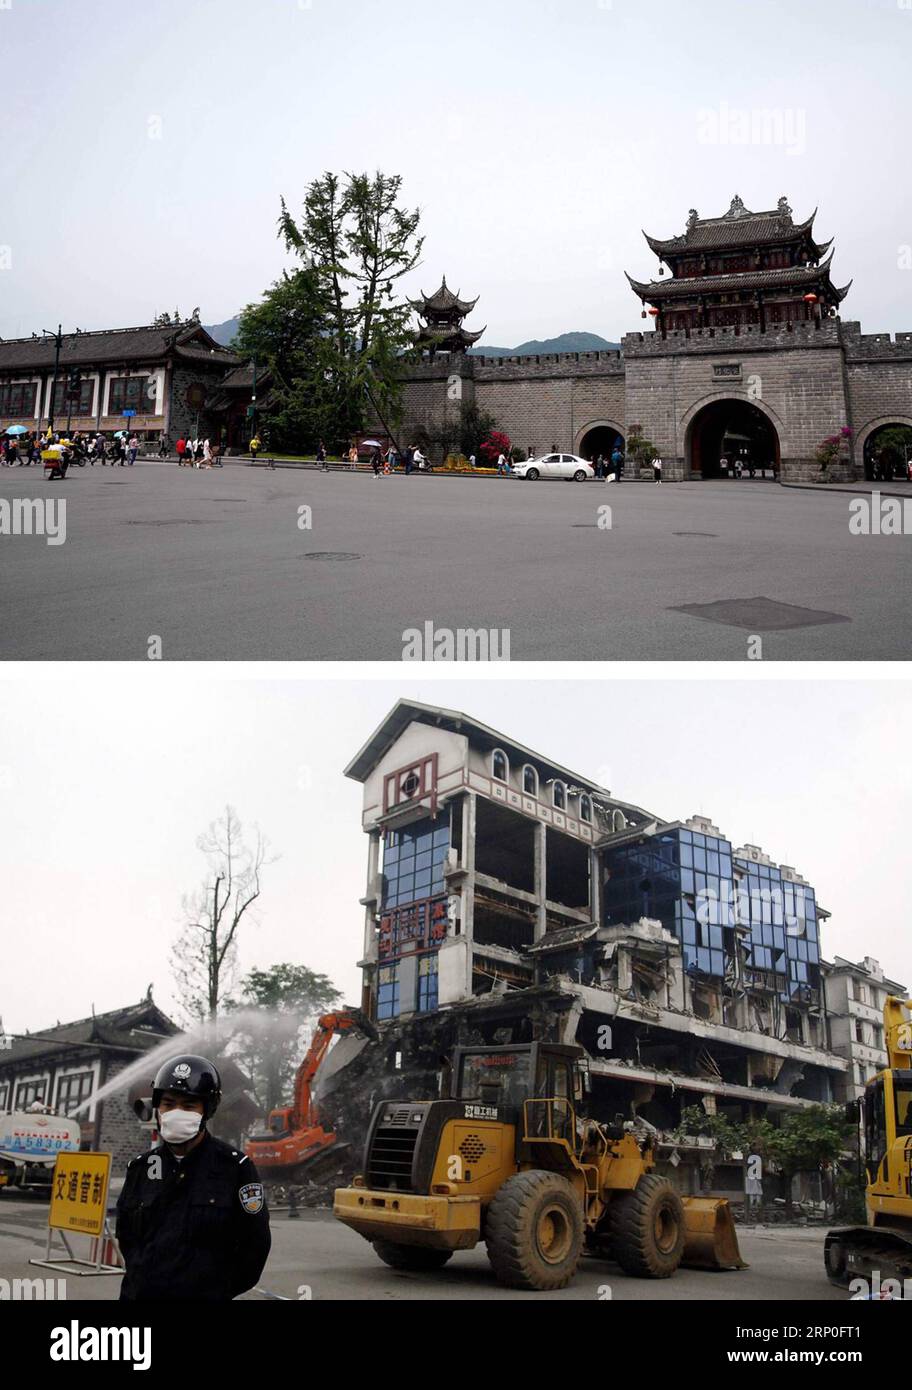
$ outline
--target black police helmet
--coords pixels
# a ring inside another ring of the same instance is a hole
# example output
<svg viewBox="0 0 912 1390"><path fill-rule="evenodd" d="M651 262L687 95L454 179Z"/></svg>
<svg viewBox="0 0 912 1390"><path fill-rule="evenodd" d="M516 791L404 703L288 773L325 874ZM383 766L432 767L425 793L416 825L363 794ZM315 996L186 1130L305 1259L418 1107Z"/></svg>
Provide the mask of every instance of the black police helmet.
<svg viewBox="0 0 912 1390"><path fill-rule="evenodd" d="M152 1094L153 1108L158 1109L162 1095L166 1091L202 1100L204 1104L204 1118L209 1119L216 1111L221 1099L221 1081L219 1071L212 1062L198 1055L184 1054L171 1058L160 1067L154 1078Z"/></svg>

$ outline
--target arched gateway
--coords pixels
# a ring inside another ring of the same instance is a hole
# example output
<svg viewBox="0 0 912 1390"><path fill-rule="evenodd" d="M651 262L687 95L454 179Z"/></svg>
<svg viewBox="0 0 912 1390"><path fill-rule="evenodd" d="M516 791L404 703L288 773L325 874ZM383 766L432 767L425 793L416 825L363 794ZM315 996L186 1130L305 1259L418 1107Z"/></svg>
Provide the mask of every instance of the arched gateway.
<svg viewBox="0 0 912 1390"><path fill-rule="evenodd" d="M752 402L738 398L722 397L696 408L686 426L685 439L685 465L690 475L710 479L734 474L736 461L740 462L742 474L779 477L781 454L779 436L770 416Z"/></svg>
<svg viewBox="0 0 912 1390"><path fill-rule="evenodd" d="M587 424L578 434L574 446L574 453L588 460L595 460L601 455L608 461L619 441L622 453L625 448L625 433L621 427L609 420L599 420Z"/></svg>

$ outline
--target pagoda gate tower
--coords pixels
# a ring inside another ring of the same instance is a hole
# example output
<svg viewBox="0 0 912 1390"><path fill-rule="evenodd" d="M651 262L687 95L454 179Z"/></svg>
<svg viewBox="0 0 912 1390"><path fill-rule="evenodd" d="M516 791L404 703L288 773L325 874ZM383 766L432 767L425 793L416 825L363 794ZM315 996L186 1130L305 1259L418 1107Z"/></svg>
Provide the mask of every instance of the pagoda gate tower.
<svg viewBox="0 0 912 1390"><path fill-rule="evenodd" d="M717 218L702 218L692 209L684 234L666 241L646 235L647 244L660 260L659 279L644 283L627 277L643 304L643 317L655 317L657 331L757 326L761 332L791 323L803 323L835 316L851 285L839 289L831 282L832 242L817 243L812 232L816 211L805 221L795 224L787 200L781 197L775 210L753 213L735 196L727 213ZM663 278L665 265L671 273L669 280Z"/></svg>
<svg viewBox="0 0 912 1390"><path fill-rule="evenodd" d="M444 275L440 288L431 296L426 296L422 290L421 299L408 301L422 321L415 339L416 347L433 359L437 353L464 354L477 342L484 332L484 328L476 332L470 332L462 327L463 320L474 308L479 299L464 301L449 289Z"/></svg>

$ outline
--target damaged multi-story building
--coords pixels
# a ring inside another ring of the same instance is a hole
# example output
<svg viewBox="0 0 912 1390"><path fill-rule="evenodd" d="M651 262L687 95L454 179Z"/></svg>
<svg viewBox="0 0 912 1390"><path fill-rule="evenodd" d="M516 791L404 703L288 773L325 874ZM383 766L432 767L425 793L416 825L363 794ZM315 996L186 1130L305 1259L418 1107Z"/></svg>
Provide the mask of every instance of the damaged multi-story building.
<svg viewBox="0 0 912 1390"><path fill-rule="evenodd" d="M753 845L736 846L706 817L667 821L462 713L401 700L345 771L363 785L363 826L371 844L364 907L363 1006L403 1053L412 1050L417 1070L434 1071L457 1042L511 1043L536 1037L581 1044L588 1054L594 1115L639 1117L668 1133L690 1105L737 1119L797 1109L844 1094L848 1060L830 1050L821 973L820 925L826 918L812 884Z"/></svg>

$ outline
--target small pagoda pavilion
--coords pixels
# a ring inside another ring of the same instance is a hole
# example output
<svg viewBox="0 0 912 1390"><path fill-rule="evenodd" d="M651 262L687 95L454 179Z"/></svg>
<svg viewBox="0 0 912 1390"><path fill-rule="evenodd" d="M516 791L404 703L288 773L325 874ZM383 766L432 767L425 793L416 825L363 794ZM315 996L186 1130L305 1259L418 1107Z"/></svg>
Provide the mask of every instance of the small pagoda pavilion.
<svg viewBox="0 0 912 1390"><path fill-rule="evenodd" d="M463 329L462 321L474 308L479 299L464 301L449 289L444 275L440 288L430 297L422 292L421 299L408 302L422 320L416 338L416 346L433 357L437 352L464 353L485 333L485 328L473 333Z"/></svg>
<svg viewBox="0 0 912 1390"><path fill-rule="evenodd" d="M644 283L627 277L643 305L643 318L652 317L661 333L682 330L686 333L719 327L772 329L834 316L850 287L836 288L831 281L832 241L818 244L812 232L816 211L806 220L795 224L788 202L783 196L774 210L752 213L736 195L724 216L704 219L691 209L685 233L666 241L644 234L649 246L659 259L659 279ZM667 265L671 278L662 278Z"/></svg>

